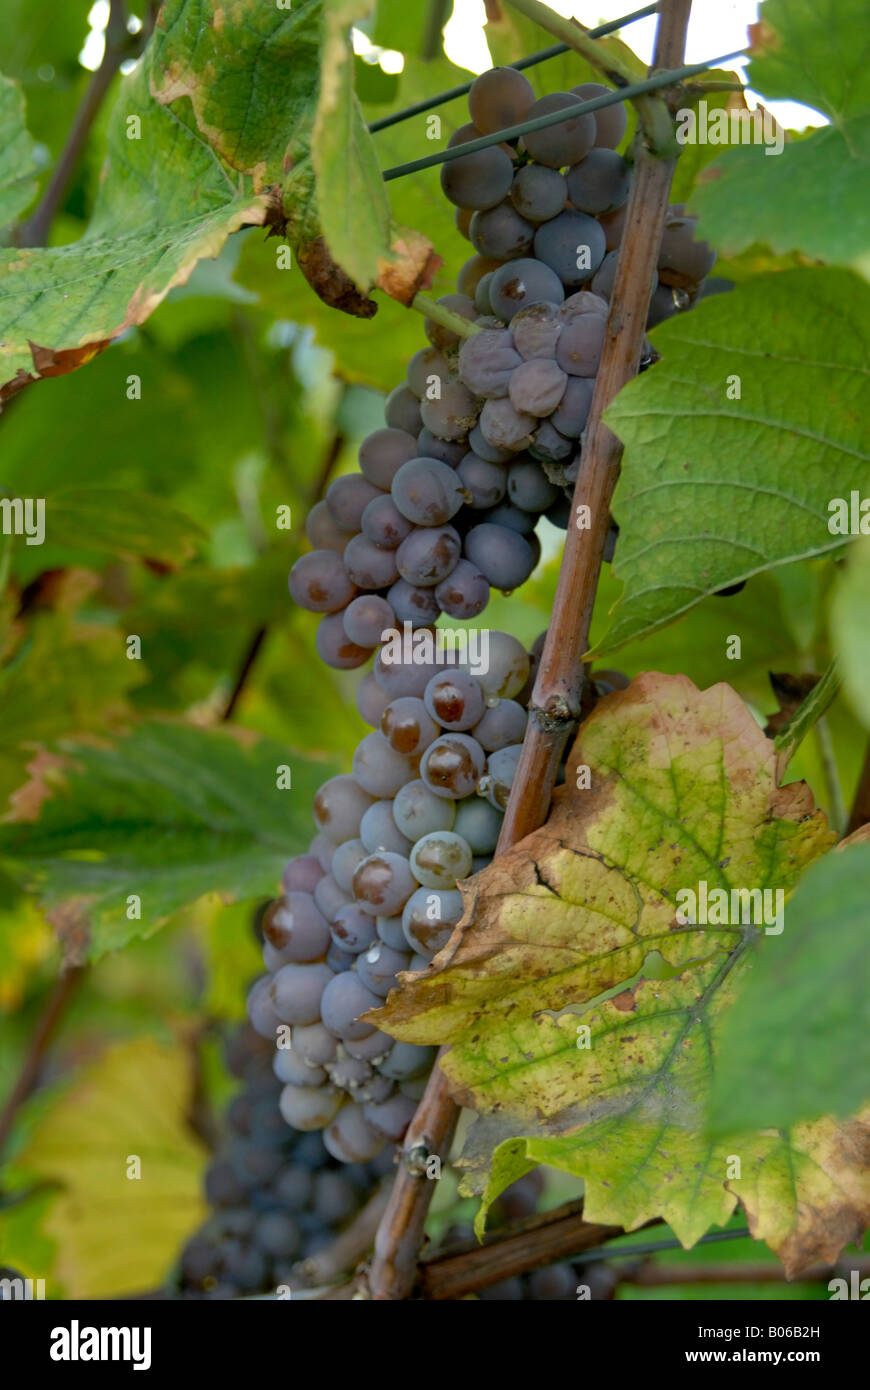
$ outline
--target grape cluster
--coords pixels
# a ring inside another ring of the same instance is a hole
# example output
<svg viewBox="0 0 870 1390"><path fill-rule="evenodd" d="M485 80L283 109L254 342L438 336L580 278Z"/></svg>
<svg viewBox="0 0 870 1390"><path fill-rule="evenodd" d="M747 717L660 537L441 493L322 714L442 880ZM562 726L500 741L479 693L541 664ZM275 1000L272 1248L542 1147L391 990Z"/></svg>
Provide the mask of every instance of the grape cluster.
<svg viewBox="0 0 870 1390"><path fill-rule="evenodd" d="M468 665L440 666L433 651L430 662L389 660L383 648L358 689L358 709L371 728L354 751L351 774L334 776L320 788L313 804L317 832L306 853L291 860L283 875L283 896L270 906L263 921L265 974L253 985L247 1004L255 1031L277 1046L273 1070L282 1082L279 1110L288 1124L301 1131L323 1129L326 1148L334 1158L350 1163L371 1160L387 1143L400 1141L414 1112L434 1058L434 1049L395 1041L360 1017L381 1005L401 972L424 970L449 939L464 910L457 883L488 865L495 849L527 722L524 704L531 672L530 658L516 638L489 631L487 671L475 677Z"/></svg>
<svg viewBox="0 0 870 1390"><path fill-rule="evenodd" d="M305 529L314 550L299 559L290 576L291 595L302 607L321 614L316 649L327 665L348 670L367 662L387 628L432 625L442 612L455 619L473 619L484 610L492 588L508 593L529 578L541 554L535 527L542 514L563 529L568 525L570 492L604 342L606 322L631 180L631 165L616 150L627 128L626 108L622 103L525 135L515 147L502 143L442 165L442 189L457 208L457 225L476 251L459 272L457 293L443 296L439 303L480 330L468 338L427 318L428 346L417 352L386 401L386 425L365 438L359 453L360 474L337 478L310 514ZM469 93L470 122L454 133L451 146L607 92L595 82L539 98L521 72L497 67L476 78ZM649 326L693 304L715 259L707 244L694 239L695 221L679 205L669 210L649 312Z"/></svg>
<svg viewBox="0 0 870 1390"><path fill-rule="evenodd" d="M378 1180L392 1165L391 1151L371 1165L341 1165L328 1154L319 1135L290 1130L280 1115L277 1102L281 1091L274 1048L246 1024L229 1042L228 1069L244 1083L230 1104L227 1115L229 1135L207 1169L204 1189L213 1213L182 1249L178 1281L184 1297L231 1298L270 1291L291 1280L294 1264L326 1246L364 1203Z"/></svg>

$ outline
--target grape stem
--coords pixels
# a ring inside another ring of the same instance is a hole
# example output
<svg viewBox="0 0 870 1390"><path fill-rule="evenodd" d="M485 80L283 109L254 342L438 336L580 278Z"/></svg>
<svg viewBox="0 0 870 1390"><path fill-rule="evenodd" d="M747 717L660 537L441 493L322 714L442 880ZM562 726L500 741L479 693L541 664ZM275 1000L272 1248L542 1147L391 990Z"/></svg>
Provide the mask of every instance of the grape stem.
<svg viewBox="0 0 870 1390"><path fill-rule="evenodd" d="M629 87L638 80L638 73L611 50L592 37L574 21L557 14L540 0L507 0L512 7L567 44L598 69L617 87ZM657 96L642 94L631 97L650 149L659 153L670 152L674 141L673 123L665 101ZM676 63L654 60L654 67L674 67ZM659 7L660 16L664 7Z"/></svg>
<svg viewBox="0 0 870 1390"><path fill-rule="evenodd" d="M618 473L622 445L602 422L602 413L625 383L638 373L644 337L651 279L657 261L675 161L657 157L639 141L633 188L627 211L624 238L613 290L606 338L573 502L592 504L592 529L583 532L569 526L551 621L532 697L531 715L497 849L500 854L545 822L563 747L579 716L584 675L582 657L588 645L589 625L610 519L610 501ZM450 1097L443 1073L437 1061L403 1144L405 1163L400 1169L377 1237L370 1279L371 1296L380 1300L407 1299L413 1286L427 1210L436 1184L409 1165L408 1156L419 1143L446 1162L459 1111ZM691 0L661 0L653 62L655 67L677 67L683 58ZM545 26L557 17L544 8Z"/></svg>
<svg viewBox="0 0 870 1390"><path fill-rule="evenodd" d="M441 304L426 294L419 291L411 302L410 307L441 326L455 333L462 338L468 338L481 331L480 327L454 311Z"/></svg>
<svg viewBox="0 0 870 1390"><path fill-rule="evenodd" d="M658 158L639 141L632 188L609 313L607 332L585 436L572 505L572 517L581 517L580 507L590 507L591 528L568 527L553 611L532 694L529 724L498 846L501 853L544 823L565 743L579 718L584 675L583 658L588 647L590 624L610 518L610 504L619 471L623 446L603 421L604 412L625 384L637 374L645 333L650 285L656 266L675 160ZM661 6L654 65L669 64L682 54L691 0L669 0Z"/></svg>

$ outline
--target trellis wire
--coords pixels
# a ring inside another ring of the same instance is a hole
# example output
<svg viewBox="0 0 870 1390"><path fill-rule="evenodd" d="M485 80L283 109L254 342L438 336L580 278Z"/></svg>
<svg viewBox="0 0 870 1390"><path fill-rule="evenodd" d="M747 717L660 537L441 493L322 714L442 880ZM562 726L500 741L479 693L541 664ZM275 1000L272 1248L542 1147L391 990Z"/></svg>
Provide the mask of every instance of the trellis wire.
<svg viewBox="0 0 870 1390"><path fill-rule="evenodd" d="M466 95L473 84L472 80L370 123L368 130L373 133L425 112L456 98ZM658 3L654 3L586 32L586 36L593 39L601 38L633 22L656 13L659 7ZM560 43L508 65L517 70L522 70L559 55L572 51L568 44Z"/></svg>
<svg viewBox="0 0 870 1390"><path fill-rule="evenodd" d="M417 171L469 155L494 145L516 139L525 134L548 128L583 114L592 112L672 85L743 55L745 50L741 49L708 61L658 73L653 76L609 92L605 95L581 102L484 136L465 142L386 170L382 173L385 182Z"/></svg>
<svg viewBox="0 0 870 1390"><path fill-rule="evenodd" d="M636 1256L645 1256L668 1250L685 1248L679 1240L671 1239L652 1242L640 1243L616 1248L605 1246L591 1248L576 1257L570 1262L580 1264ZM745 1238L751 1235L747 1227L727 1231L710 1233L698 1239L693 1248L702 1245L732 1241Z"/></svg>

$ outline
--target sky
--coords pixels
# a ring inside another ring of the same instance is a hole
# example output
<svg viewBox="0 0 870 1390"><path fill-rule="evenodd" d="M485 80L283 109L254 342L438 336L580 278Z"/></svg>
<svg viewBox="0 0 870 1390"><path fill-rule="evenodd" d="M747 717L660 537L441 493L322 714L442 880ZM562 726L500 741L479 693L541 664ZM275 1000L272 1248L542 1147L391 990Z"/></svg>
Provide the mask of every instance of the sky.
<svg viewBox="0 0 870 1390"><path fill-rule="evenodd" d="M687 41L686 63L707 61L745 47L748 41L747 27L758 19L758 0L694 0ZM455 0L453 14L445 30L445 48L451 60L477 73L491 65L482 31L485 15L483 0ZM641 6L644 0L548 0L550 7L562 15L575 17L588 27L614 19ZM818 112L797 102L764 100L764 104L786 128L797 129L826 124L825 118ZM622 31L622 37L639 57L650 63L657 19L653 16L636 22ZM745 65L743 59L728 63L729 68L742 71ZM748 91L747 100L751 107L760 99ZM541 47L547 47L548 40L542 37Z"/></svg>

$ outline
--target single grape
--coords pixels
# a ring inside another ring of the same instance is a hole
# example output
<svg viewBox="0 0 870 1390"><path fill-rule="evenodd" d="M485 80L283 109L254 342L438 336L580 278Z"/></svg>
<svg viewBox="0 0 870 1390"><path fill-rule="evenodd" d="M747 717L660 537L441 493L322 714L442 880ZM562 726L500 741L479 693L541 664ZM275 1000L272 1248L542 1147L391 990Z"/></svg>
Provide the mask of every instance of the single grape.
<svg viewBox="0 0 870 1390"><path fill-rule="evenodd" d="M359 1021L359 1016L370 1010L379 1006L379 999L359 979L355 972L350 970L334 976L324 990L321 1003L322 1018L325 1026L339 1038L362 1039L372 1031L372 1025Z"/></svg>
<svg viewBox="0 0 870 1390"><path fill-rule="evenodd" d="M607 251L612 251L618 249L624 235L628 206L627 204L612 213L602 214L598 220L605 235L605 243Z"/></svg>
<svg viewBox="0 0 870 1390"><path fill-rule="evenodd" d="M323 1140L328 1152L339 1161L347 1163L366 1162L375 1156L383 1146L384 1140L381 1134L373 1129L364 1118L362 1106L348 1101L324 1132Z"/></svg>
<svg viewBox="0 0 870 1390"><path fill-rule="evenodd" d="M312 507L305 522L305 530L307 538L315 550L332 550L341 554L353 534L353 530L345 530L336 525L325 500L321 500Z"/></svg>
<svg viewBox="0 0 870 1390"><path fill-rule="evenodd" d="M506 746L490 754L487 763L486 776L480 786L489 801L495 808L503 811L507 806L511 789L519 762L522 750L522 744Z"/></svg>
<svg viewBox="0 0 870 1390"><path fill-rule="evenodd" d="M483 688L488 703L499 699L516 697L529 679L530 665L529 656L522 644L510 634L498 631L490 631L489 636L486 667L482 673L473 672Z"/></svg>
<svg viewBox="0 0 870 1390"><path fill-rule="evenodd" d="M672 285L680 286L696 284L708 274L715 263L716 255L707 242L695 239L698 217L685 216L679 208L671 208L667 215L661 241L658 262L661 279Z"/></svg>
<svg viewBox="0 0 870 1390"><path fill-rule="evenodd" d="M319 832L313 838L309 845L309 853L315 856L323 869L324 875L328 875L330 870L332 854L335 846L326 836Z"/></svg>
<svg viewBox="0 0 870 1390"><path fill-rule="evenodd" d="M573 319L565 325L557 349L557 361L567 374L589 378L594 377L599 367L606 334L607 320L596 314L585 314Z"/></svg>
<svg viewBox="0 0 870 1390"><path fill-rule="evenodd" d="M571 521L572 509L571 501L562 493L546 511L544 515L551 524L564 531L568 529Z"/></svg>
<svg viewBox="0 0 870 1390"><path fill-rule="evenodd" d="M397 950L405 949L405 939L402 930L402 917L397 915L393 917L380 917L376 918L378 938L388 945Z"/></svg>
<svg viewBox="0 0 870 1390"><path fill-rule="evenodd" d="M578 439L585 428L594 391L594 379L589 377L568 376L564 395L551 416L550 423L563 437L570 439Z"/></svg>
<svg viewBox="0 0 870 1390"><path fill-rule="evenodd" d="M480 417L480 428L486 439L492 444L518 452L526 447L530 441L536 422L532 415L517 410L508 398L486 399Z"/></svg>
<svg viewBox="0 0 870 1390"><path fill-rule="evenodd" d="M390 990L396 986L396 977L399 972L408 969L411 952L394 950L378 940L359 960L357 968L359 976L368 989L380 997L386 998Z"/></svg>
<svg viewBox="0 0 870 1390"><path fill-rule="evenodd" d="M453 889L457 881L467 876L471 869L472 850L462 836L453 831L439 831L423 837L415 843L410 856L410 864L415 877L423 887Z"/></svg>
<svg viewBox="0 0 870 1390"><path fill-rule="evenodd" d="M334 1119L344 1101L341 1091L329 1084L314 1088L288 1085L282 1089L279 1104L281 1113L287 1124L298 1130L306 1131L322 1129Z"/></svg>
<svg viewBox="0 0 870 1390"><path fill-rule="evenodd" d="M465 384L456 377L449 377L441 382L439 395L430 398L425 395L421 401L421 413L424 423L435 435L448 440L455 440L466 436L477 420L478 411L475 399Z"/></svg>
<svg viewBox="0 0 870 1390"><path fill-rule="evenodd" d="M313 1205L319 1217L328 1225L335 1226L343 1224L355 1213L358 1204L356 1192L351 1182L340 1172L323 1171L315 1175Z"/></svg>
<svg viewBox="0 0 870 1390"><path fill-rule="evenodd" d="M503 397L507 395L511 375L521 362L520 356L514 349L511 333L506 329L486 329L465 340L459 352L459 370L461 378L467 387L477 395L488 397Z"/></svg>
<svg viewBox="0 0 870 1390"><path fill-rule="evenodd" d="M399 914L416 885L407 858L388 851L371 855L360 864L354 877L354 894L358 901L367 906L373 915L392 916Z"/></svg>
<svg viewBox="0 0 870 1390"><path fill-rule="evenodd" d="M404 464L395 475L392 485L392 497L399 511L411 522L419 526L441 526L451 519L467 499L467 494L455 470L446 464L434 459L415 458Z"/></svg>
<svg viewBox="0 0 870 1390"><path fill-rule="evenodd" d="M450 733L438 738L424 753L420 767L421 778L429 789L437 796L456 800L469 795L475 791L485 768L485 756L483 750L474 738L462 733Z"/></svg>
<svg viewBox="0 0 870 1390"><path fill-rule="evenodd" d="M283 1084L316 1087L327 1081L327 1073L323 1068L309 1065L304 1059L291 1048L277 1048L273 1058L273 1070L276 1077Z"/></svg>
<svg viewBox="0 0 870 1390"><path fill-rule="evenodd" d="M387 597L399 624L409 622L415 627L434 625L441 611L433 588L409 584L406 579L401 578L389 589Z"/></svg>
<svg viewBox="0 0 870 1390"><path fill-rule="evenodd" d="M594 146L614 149L621 143L627 128L627 111L625 102L619 102L599 109L592 113L596 126ZM589 82L572 87L571 92L582 100L589 100L612 93L613 89L599 83Z"/></svg>
<svg viewBox="0 0 870 1390"><path fill-rule="evenodd" d="M365 736L354 751L352 763L353 774L357 782L374 798L392 797L409 780L414 776L415 764L392 747L382 732L376 731Z"/></svg>
<svg viewBox="0 0 870 1390"><path fill-rule="evenodd" d="M427 685L423 699L425 707L434 722L450 732L458 732L468 730L479 721L485 711L485 701L480 683L466 671L460 669L452 672L446 671L434 675Z"/></svg>
<svg viewBox="0 0 870 1390"><path fill-rule="evenodd" d="M517 588L529 578L536 564L535 552L526 538L508 527L485 522L469 530L465 540L465 552L467 557L480 571L492 587L505 591L511 591Z"/></svg>
<svg viewBox="0 0 870 1390"><path fill-rule="evenodd" d="M287 893L294 891L311 893L319 880L324 874L324 870L315 855L309 854L297 856L290 860L283 871L281 885L283 890Z"/></svg>
<svg viewBox="0 0 870 1390"><path fill-rule="evenodd" d="M598 222L584 213L568 210L538 228L534 241L534 255L554 272L565 286L578 286L591 279L603 260L606 250L605 236Z"/></svg>
<svg viewBox="0 0 870 1390"><path fill-rule="evenodd" d="M412 843L426 834L438 830L452 829L455 813L452 803L431 791L422 779L415 779L404 786L396 795L393 802L393 817L399 829Z"/></svg>
<svg viewBox="0 0 870 1390"><path fill-rule="evenodd" d="M392 1046L393 1040L387 1035L379 1030L375 1029L363 1040L345 1039L340 1046L349 1056L371 1062L377 1066L387 1056ZM405 950L404 940L400 945L400 949Z"/></svg>
<svg viewBox="0 0 870 1390"><path fill-rule="evenodd" d="M356 703L360 717L373 728L379 728L381 715L389 700L388 697L379 687L373 672L369 672L361 679L356 692Z"/></svg>
<svg viewBox="0 0 870 1390"><path fill-rule="evenodd" d="M413 531L400 546L396 554L399 573L409 584L422 587L434 587L451 573L461 555L461 542L458 534L452 526L418 528Z"/></svg>
<svg viewBox="0 0 870 1390"><path fill-rule="evenodd" d="M477 152L451 160L441 166L441 188L448 200L460 207L478 209L493 207L507 195L512 181L513 167L511 159L499 146L491 146Z"/></svg>
<svg viewBox="0 0 870 1390"><path fill-rule="evenodd" d="M557 407L563 395L567 381L567 375L554 360L537 357L522 362L512 375L509 390L509 398L516 411L540 418L549 416Z"/></svg>
<svg viewBox="0 0 870 1390"><path fill-rule="evenodd" d="M675 296L681 292L668 285L658 282L651 296L646 323L647 328L652 328L672 317L678 312L677 304Z"/></svg>
<svg viewBox="0 0 870 1390"><path fill-rule="evenodd" d="M409 361L406 376L409 389L421 400L438 385L447 380L451 372L450 363L442 352L430 346L415 353ZM400 463L419 455L419 447L401 458ZM395 470L390 475L390 483Z"/></svg>
<svg viewBox="0 0 870 1390"><path fill-rule="evenodd" d="M358 836L362 816L372 803L374 799L352 775L341 774L330 779L321 786L315 796L313 808L314 819L318 829L336 845Z"/></svg>
<svg viewBox="0 0 870 1390"><path fill-rule="evenodd" d="M321 660L331 668L341 670L354 669L364 664L372 654L372 649L361 647L351 641L346 634L341 613L325 614L318 625L315 636L315 646Z"/></svg>
<svg viewBox="0 0 870 1390"><path fill-rule="evenodd" d="M382 716L381 730L393 749L406 756L421 754L438 735L439 728L430 714L429 706L416 697L401 697L389 705Z"/></svg>
<svg viewBox="0 0 870 1390"><path fill-rule="evenodd" d="M352 1094L373 1077L374 1069L367 1060L348 1056L342 1044L339 1058L330 1069L330 1079L343 1090ZM359 964L360 957L357 963L357 969Z"/></svg>
<svg viewBox="0 0 870 1390"><path fill-rule="evenodd" d="M469 111L475 128L482 134L490 134L523 123L535 101L534 89L526 77L516 69L505 67L495 67L480 74L471 85L468 96Z"/></svg>
<svg viewBox="0 0 870 1390"><path fill-rule="evenodd" d="M549 220L564 210L567 199L567 187L565 177L555 169L539 164L531 163L518 170L514 177L509 196L518 213L530 223L538 224Z"/></svg>
<svg viewBox="0 0 870 1390"><path fill-rule="evenodd" d="M477 796L460 803L457 808L457 815L455 823L455 833L467 843L473 856L488 855L495 851L503 819L503 814L486 801Z"/></svg>
<svg viewBox="0 0 870 1390"><path fill-rule="evenodd" d="M593 148L582 161L568 170L567 177L568 194L574 206L578 211L593 215L615 211L625 203L628 197L630 181L630 167L624 158L611 149Z"/></svg>
<svg viewBox="0 0 870 1390"><path fill-rule="evenodd" d="M263 923L264 934L274 948L286 956L285 963L317 960L328 950L329 925L317 907L314 899L310 894L291 890L282 898L271 904L265 915Z"/></svg>
<svg viewBox="0 0 870 1390"><path fill-rule="evenodd" d="M308 1024L318 1022L321 1016L320 1007L321 995L328 984L333 978L333 972L325 963L286 964L272 978L270 989L271 1002L281 1022L293 1024Z"/></svg>
<svg viewBox="0 0 870 1390"><path fill-rule="evenodd" d="M456 472L463 486L472 496L468 505L474 510L491 507L501 501L505 494L507 483L507 474L503 465L482 459L470 450L458 466Z"/></svg>
<svg viewBox="0 0 870 1390"><path fill-rule="evenodd" d="M490 298L494 312L505 321L510 321L517 311L533 304L545 301L560 304L564 298L564 291L561 280L549 266L541 263L540 259L522 258L507 263L494 271L489 290Z"/></svg>
<svg viewBox="0 0 870 1390"><path fill-rule="evenodd" d="M271 981L269 975L264 975L253 984L247 995L246 1006L248 1017L253 1028L259 1036L274 1041L277 1028L281 1022L275 1010L271 995Z"/></svg>
<svg viewBox="0 0 870 1390"><path fill-rule="evenodd" d="M416 433L394 428L382 428L367 436L361 444L358 456L361 472L371 485L383 491L389 490L393 476L402 463L416 455ZM360 522L356 521L355 529L359 529Z"/></svg>
<svg viewBox="0 0 870 1390"><path fill-rule="evenodd" d="M345 631L350 640L361 647L374 648L382 639L383 631L395 629L396 617L388 601L382 597L371 593L367 593L359 596L349 604L343 615L343 620Z"/></svg>
<svg viewBox="0 0 870 1390"><path fill-rule="evenodd" d="M489 297L489 285L491 278L492 272L488 272L482 275L476 287L474 298L475 306L479 314L484 315L492 315L492 306Z"/></svg>
<svg viewBox="0 0 870 1390"><path fill-rule="evenodd" d="M360 829L360 838L369 854L388 850L395 853L407 856L412 844L398 829L392 815L392 800L384 799L375 802L363 816Z"/></svg>
<svg viewBox="0 0 870 1390"><path fill-rule="evenodd" d="M571 440L560 434L553 424L551 420L544 420L538 426L528 451L536 459L551 462L557 462L570 457L574 451L574 446Z"/></svg>
<svg viewBox="0 0 870 1390"><path fill-rule="evenodd" d="M455 468L467 451L468 446L463 438L447 440L434 435L431 430L424 426L420 431L417 437L417 456L435 458Z"/></svg>
<svg viewBox="0 0 870 1390"><path fill-rule="evenodd" d="M382 1103L369 1103L364 1105L364 1117L375 1132L382 1134L385 1139L398 1143L402 1138L415 1113L416 1107L415 1101L401 1094L397 1094Z"/></svg>
<svg viewBox="0 0 870 1390"><path fill-rule="evenodd" d="M360 838L356 838L344 842L334 851L331 867L332 876L342 891L348 894L352 893L353 876L359 863L369 854Z"/></svg>
<svg viewBox="0 0 870 1390"><path fill-rule="evenodd" d="M412 526L398 510L391 496L384 493L367 504L362 516L361 523L363 535L377 548L389 551L397 549L403 539L410 533Z"/></svg>
<svg viewBox="0 0 870 1390"><path fill-rule="evenodd" d="M515 451L497 447L488 443L482 433L478 424L470 433L468 439L468 448L481 458L488 462L502 463L512 460Z"/></svg>
<svg viewBox="0 0 870 1390"><path fill-rule="evenodd" d="M363 511L368 502L380 494L382 490L366 478L357 474L338 477L330 484L325 496L326 505L335 524L342 529L354 534L359 531Z"/></svg>
<svg viewBox="0 0 870 1390"><path fill-rule="evenodd" d="M357 587L364 590L375 590L389 587L398 576L394 551L378 548L364 534L358 534L348 543L343 556L344 567L348 575Z"/></svg>
<svg viewBox="0 0 870 1390"><path fill-rule="evenodd" d="M379 650L375 660L374 669L375 678L382 691L388 695L390 700L407 695L422 697L426 684L438 667L433 663L415 662L412 658L406 660L403 652L400 659L393 653L388 643Z"/></svg>
<svg viewBox="0 0 870 1390"><path fill-rule="evenodd" d="M528 715L522 705L511 699L498 699L496 703L489 706L480 721L472 730L472 734L486 751L490 752L513 743L520 743L524 738Z"/></svg>
<svg viewBox="0 0 870 1390"><path fill-rule="evenodd" d="M507 527L521 535L531 537L535 527L537 518L531 514L517 507L509 501L505 501L485 513L481 520L498 526Z"/></svg>
<svg viewBox="0 0 870 1390"><path fill-rule="evenodd" d="M416 436L422 425L418 401L406 383L400 383L389 394L385 403L385 418L387 427Z"/></svg>
<svg viewBox="0 0 870 1390"><path fill-rule="evenodd" d="M508 492L511 502L519 508L537 516L548 508L560 495L560 489L548 480L540 467L532 460L524 460L513 465L509 471L508 484Z"/></svg>
<svg viewBox="0 0 870 1390"><path fill-rule="evenodd" d="M333 924L339 910L353 899L338 886L330 872L316 886L314 896L318 908L329 924Z"/></svg>
<svg viewBox="0 0 870 1390"><path fill-rule="evenodd" d="M553 359L564 322L560 313L560 306L553 302L541 301L518 311L511 321L511 332L516 350L523 360Z"/></svg>
<svg viewBox="0 0 870 1390"><path fill-rule="evenodd" d="M495 259L505 261L527 255L531 249L534 236L534 225L519 214L511 201L506 200L495 207L473 213L470 230L472 243L479 254Z"/></svg>
<svg viewBox="0 0 870 1390"><path fill-rule="evenodd" d="M523 136L522 143L526 150L537 163L556 169L576 163L584 157L592 147L596 134L596 125L594 114L585 113ZM570 92L556 92L544 96L535 101L527 115L530 120L562 109L575 107L579 104L577 95Z"/></svg>
<svg viewBox="0 0 870 1390"><path fill-rule="evenodd" d="M334 1060L336 1053L336 1040L321 1021L307 1025L297 1025L292 1028L291 1035L292 1050L298 1054L307 1064L316 1067L321 1067Z"/></svg>
<svg viewBox="0 0 870 1390"><path fill-rule="evenodd" d="M296 604L308 611L324 613L333 613L344 608L357 593L356 585L346 570L341 557L333 549L312 551L300 557L291 568L288 583L290 594Z"/></svg>
<svg viewBox="0 0 870 1390"><path fill-rule="evenodd" d="M437 889L421 887L413 893L404 907L401 921L405 940L414 951L430 958L443 948L463 914L462 894L456 888L445 888Z"/></svg>

